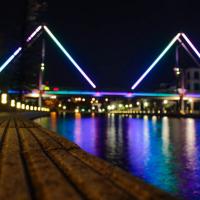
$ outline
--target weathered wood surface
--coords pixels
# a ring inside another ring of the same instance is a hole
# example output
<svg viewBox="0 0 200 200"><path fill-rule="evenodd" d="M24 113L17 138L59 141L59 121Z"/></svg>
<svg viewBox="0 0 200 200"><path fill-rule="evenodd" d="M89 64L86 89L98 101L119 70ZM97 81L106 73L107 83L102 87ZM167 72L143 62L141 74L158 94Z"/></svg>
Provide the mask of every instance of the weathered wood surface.
<svg viewBox="0 0 200 200"><path fill-rule="evenodd" d="M11 115L10 117L0 117L0 200L32 200L36 199L41 200L66 200L64 199L75 200L83 199L92 200L132 200L136 199L143 200L157 199L161 200L170 199L174 199L171 196L155 188L132 176L119 168L112 165L83 151L75 144L61 137L55 133L47 130L29 120Z"/></svg>

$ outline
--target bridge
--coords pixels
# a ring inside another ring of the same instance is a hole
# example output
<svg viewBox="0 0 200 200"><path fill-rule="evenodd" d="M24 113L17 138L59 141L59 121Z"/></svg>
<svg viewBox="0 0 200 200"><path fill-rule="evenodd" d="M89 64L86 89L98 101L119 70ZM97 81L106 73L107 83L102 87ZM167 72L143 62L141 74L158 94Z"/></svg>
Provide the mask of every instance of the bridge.
<svg viewBox="0 0 200 200"><path fill-rule="evenodd" d="M74 96L78 95L87 96L101 97L106 96L116 96L130 98L155 98L159 99L180 100L181 109L184 109L184 99L200 99L200 94L187 93L183 85L179 89L178 93L163 93L155 92L151 93L139 92L135 92L134 91L139 85L153 69L172 47L175 43L179 43L198 66L199 64L200 53L185 33L178 33L169 43L164 49L161 53L146 70L135 82L132 86L131 89L133 92L126 92L106 91L97 91L97 87L94 82L83 70L64 47L49 28L45 25L40 25L27 37L26 42L26 47L29 48L42 34L46 33L53 41L56 45L73 65L92 88L94 90L88 91L70 90L48 91L43 91L42 86L42 76L45 66L45 48L43 44L42 56L40 81L38 93L31 93L25 95L30 97L32 96L36 97L38 94L39 101L39 105L41 108L41 100L43 96L47 95L57 95L55 96L63 95ZM0 67L0 72L2 72L12 61L20 56L23 52L23 47L18 47L12 54ZM9 90L8 93L13 94L17 94L19 91ZM176 58L177 64L177 68L178 66L178 52ZM178 67L176 72L178 74L180 72Z"/></svg>

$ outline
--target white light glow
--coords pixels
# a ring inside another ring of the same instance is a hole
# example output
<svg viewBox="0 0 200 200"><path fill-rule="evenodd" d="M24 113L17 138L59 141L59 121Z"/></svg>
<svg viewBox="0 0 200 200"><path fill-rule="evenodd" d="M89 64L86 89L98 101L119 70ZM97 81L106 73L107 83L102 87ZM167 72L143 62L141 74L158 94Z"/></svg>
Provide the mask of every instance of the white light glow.
<svg viewBox="0 0 200 200"><path fill-rule="evenodd" d="M168 104L168 100L164 100L163 103L164 104Z"/></svg>
<svg viewBox="0 0 200 200"><path fill-rule="evenodd" d="M11 107L15 107L15 100L13 98L11 101Z"/></svg>
<svg viewBox="0 0 200 200"><path fill-rule="evenodd" d="M148 107L149 105L149 103L148 102L144 102L144 107Z"/></svg>
<svg viewBox="0 0 200 200"><path fill-rule="evenodd" d="M22 108L24 111L25 107L25 104L22 104L21 106L21 110Z"/></svg>
<svg viewBox="0 0 200 200"><path fill-rule="evenodd" d="M4 65L1 65L0 70L1 73L7 65L17 56L22 49L20 46L7 60L2 64Z"/></svg>
<svg viewBox="0 0 200 200"><path fill-rule="evenodd" d="M173 45L177 40L180 36L182 34L178 33L171 41L168 45L163 51L157 58L148 68L142 75L134 84L131 89L134 90L139 84L147 75L155 66L162 58Z"/></svg>
<svg viewBox="0 0 200 200"><path fill-rule="evenodd" d="M26 105L25 109L28 110L29 110L29 105Z"/></svg>
<svg viewBox="0 0 200 200"><path fill-rule="evenodd" d="M96 88L95 84L92 81L80 67L71 56L62 45L58 40L52 33L48 28L47 26L44 26L44 29L51 38L61 50L67 57L77 69L83 76L93 88Z"/></svg>
<svg viewBox="0 0 200 200"><path fill-rule="evenodd" d="M42 28L42 26L38 26L34 32L27 38L26 42L30 42L33 38Z"/></svg>
<svg viewBox="0 0 200 200"><path fill-rule="evenodd" d="M181 33L182 36L190 46L199 58L200 58L200 53L199 52L189 39L184 33Z"/></svg>
<svg viewBox="0 0 200 200"><path fill-rule="evenodd" d="M3 104L7 104L7 97L8 97L6 93L2 93L4 94L1 94L1 103Z"/></svg>
<svg viewBox="0 0 200 200"><path fill-rule="evenodd" d="M22 108L21 107L21 103L19 102L17 102L16 107L18 109Z"/></svg>

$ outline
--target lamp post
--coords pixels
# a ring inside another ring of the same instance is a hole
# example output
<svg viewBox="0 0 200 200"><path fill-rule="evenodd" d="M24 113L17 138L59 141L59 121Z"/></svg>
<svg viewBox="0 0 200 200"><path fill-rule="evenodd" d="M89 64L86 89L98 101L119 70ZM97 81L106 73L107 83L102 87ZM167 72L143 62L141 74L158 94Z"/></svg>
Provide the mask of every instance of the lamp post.
<svg viewBox="0 0 200 200"><path fill-rule="evenodd" d="M184 99L184 98L186 91L185 86L184 73L183 69L175 67L174 69L176 77L177 77L177 91L179 95L179 112L183 114L185 110Z"/></svg>
<svg viewBox="0 0 200 200"><path fill-rule="evenodd" d="M176 67L174 69L175 75L177 78L177 91L179 95L179 107L178 105L179 111L180 113L184 114L185 111L184 98L186 92L185 88L184 71L183 69L179 67L179 46L177 46L176 49Z"/></svg>
<svg viewBox="0 0 200 200"><path fill-rule="evenodd" d="M45 56L46 50L45 45L45 41L43 38L42 43L42 60L40 65L39 80L39 91L38 106L41 107L42 107L42 97L43 87L42 89L43 78L45 67Z"/></svg>

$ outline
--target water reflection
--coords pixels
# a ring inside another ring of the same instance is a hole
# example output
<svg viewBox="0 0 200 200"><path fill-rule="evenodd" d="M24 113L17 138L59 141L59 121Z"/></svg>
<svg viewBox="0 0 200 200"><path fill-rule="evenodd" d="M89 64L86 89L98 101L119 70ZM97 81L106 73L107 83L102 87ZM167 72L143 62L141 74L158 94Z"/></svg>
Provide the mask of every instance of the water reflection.
<svg viewBox="0 0 200 200"><path fill-rule="evenodd" d="M98 117L94 115L90 117L84 117L79 114L74 117L57 118L56 114L52 114L50 118L45 118L37 119L36 121L46 127L56 131L63 135L63 136L76 143L88 152L100 157L129 171L133 174L156 186L176 195L180 196L184 199L200 199L200 120L194 119L173 119L165 117L160 119L155 116L140 118L138 115L137 118L110 115L106 117Z"/></svg>
<svg viewBox="0 0 200 200"><path fill-rule="evenodd" d="M169 130L169 121L168 117L163 117L162 122L162 137L163 147L162 149L164 154L168 157L169 155L169 145L170 141L169 134L170 133Z"/></svg>
<svg viewBox="0 0 200 200"><path fill-rule="evenodd" d="M82 138L81 131L82 127L81 126L81 117L80 113L76 113L75 116L75 123L74 132L75 138L74 138L76 143L80 145L80 147L82 143L81 142L81 136Z"/></svg>
<svg viewBox="0 0 200 200"><path fill-rule="evenodd" d="M57 113L55 112L51 112L51 129L54 131L58 130L57 129Z"/></svg>
<svg viewBox="0 0 200 200"><path fill-rule="evenodd" d="M106 148L107 146L106 151L109 159L110 158L114 158L116 146L116 134L115 123L115 119L114 115L109 115L111 116L108 116L107 124L106 128L107 126L106 135Z"/></svg>
<svg viewBox="0 0 200 200"><path fill-rule="evenodd" d="M196 139L195 122L195 120L193 119L186 119L186 134L185 132L186 138L186 151L187 157L188 163L187 161L188 168L193 169L193 171L196 167L197 163L197 156Z"/></svg>
<svg viewBox="0 0 200 200"><path fill-rule="evenodd" d="M149 149L149 136L150 138L149 133L150 135L149 127L149 123L148 116L144 116L143 130L144 130L143 132L144 136L143 134L144 138L143 136L144 139L143 144L144 142L144 148L143 146L144 150L144 153L146 158L146 162L147 162Z"/></svg>

